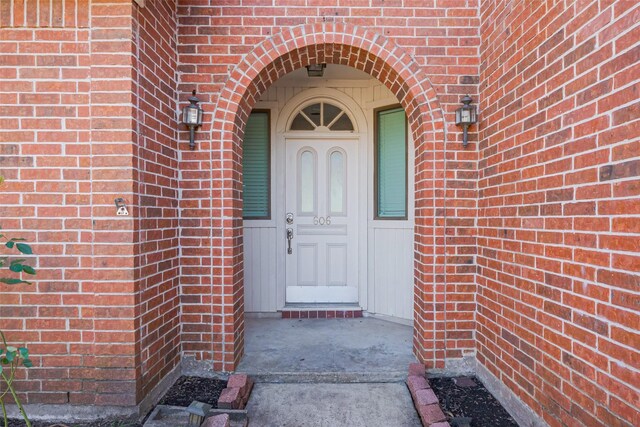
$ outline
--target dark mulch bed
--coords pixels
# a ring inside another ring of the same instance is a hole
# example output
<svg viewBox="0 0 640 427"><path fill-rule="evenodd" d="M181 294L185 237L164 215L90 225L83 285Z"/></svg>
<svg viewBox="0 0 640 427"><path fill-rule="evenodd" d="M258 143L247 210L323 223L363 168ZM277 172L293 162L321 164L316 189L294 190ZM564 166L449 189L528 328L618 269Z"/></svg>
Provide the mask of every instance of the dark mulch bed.
<svg viewBox="0 0 640 427"><path fill-rule="evenodd" d="M181 376L166 393L158 404L166 405L187 407L194 400L210 404L214 407L217 407L217 401L222 391L226 386L226 381L217 379L196 377ZM32 427L142 427L142 423L137 422L137 420L118 418L108 418L87 423L61 423L36 421L32 421ZM23 427L27 424L22 420L13 419L9 421L9 427ZM5 425L0 419L0 425ZM98 406L95 410L99 411Z"/></svg>
<svg viewBox="0 0 640 427"><path fill-rule="evenodd" d="M471 377L476 385L469 387L461 387L454 382L454 378L430 378L429 383L440 401L442 408L450 423L453 417L472 417L471 427L518 427L518 425L502 406L476 378Z"/></svg>
<svg viewBox="0 0 640 427"><path fill-rule="evenodd" d="M59 422L52 422L32 421L32 426L35 427L142 427L141 423L124 418L105 418L105 419L84 423L71 423L67 422L63 423ZM9 427L23 427L27 424L22 420L18 420L14 419L9 421ZM4 425L1 420L0 425Z"/></svg>
<svg viewBox="0 0 640 427"><path fill-rule="evenodd" d="M217 401L222 391L226 386L227 382L219 379L185 376L181 376L166 393L158 404L176 406L181 406L185 407L190 405L193 400L210 404L214 407L217 407Z"/></svg>

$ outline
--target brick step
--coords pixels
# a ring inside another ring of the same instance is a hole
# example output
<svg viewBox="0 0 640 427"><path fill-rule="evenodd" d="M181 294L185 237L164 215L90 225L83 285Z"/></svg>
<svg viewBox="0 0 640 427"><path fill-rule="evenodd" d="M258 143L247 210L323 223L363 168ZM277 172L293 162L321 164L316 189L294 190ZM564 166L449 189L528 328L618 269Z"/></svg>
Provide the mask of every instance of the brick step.
<svg viewBox="0 0 640 427"><path fill-rule="evenodd" d="M361 307L349 304L347 305L332 304L328 305L311 305L301 304L287 306L281 310L282 318L289 319L310 319L353 318L359 318L363 317L363 311Z"/></svg>

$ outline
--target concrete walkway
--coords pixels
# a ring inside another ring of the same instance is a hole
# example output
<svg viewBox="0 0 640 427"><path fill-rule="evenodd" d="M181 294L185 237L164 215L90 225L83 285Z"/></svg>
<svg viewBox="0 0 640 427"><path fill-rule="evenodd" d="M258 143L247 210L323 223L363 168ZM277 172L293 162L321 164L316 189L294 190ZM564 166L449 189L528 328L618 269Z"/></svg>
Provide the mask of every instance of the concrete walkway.
<svg viewBox="0 0 640 427"><path fill-rule="evenodd" d="M245 372L259 382L386 382L401 381L405 379L408 365L416 360L412 353L412 327L373 318L339 319L301 319L247 318L245 322L245 354L238 368L238 372Z"/></svg>
<svg viewBox="0 0 640 427"><path fill-rule="evenodd" d="M246 318L245 323L245 354L237 370L248 373L256 382L247 407L250 426L299 427L359 427L417 427L421 424L404 381L409 363L416 362L412 352L412 327L372 318L340 319L300 319Z"/></svg>
<svg viewBox="0 0 640 427"><path fill-rule="evenodd" d="M247 407L250 427L392 427L418 427L422 425L413 405L409 392L403 383L364 384L256 384Z"/></svg>

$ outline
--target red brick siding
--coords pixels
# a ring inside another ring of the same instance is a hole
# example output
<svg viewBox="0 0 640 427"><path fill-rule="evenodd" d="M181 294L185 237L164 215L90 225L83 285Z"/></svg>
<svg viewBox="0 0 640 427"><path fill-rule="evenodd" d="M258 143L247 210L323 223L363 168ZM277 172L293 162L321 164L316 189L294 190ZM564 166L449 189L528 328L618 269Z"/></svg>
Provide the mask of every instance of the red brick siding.
<svg viewBox="0 0 640 427"><path fill-rule="evenodd" d="M134 257L135 218L138 214L134 201L134 158L132 150L135 110L132 101L135 79L134 64L132 7L129 1L91 1L90 15L91 19L91 94L90 105L91 123L92 221L94 225L93 246L94 338L93 353L95 357L96 403L102 405L130 405L136 402L137 357L138 351L137 291ZM131 215L127 217L115 217L114 198L123 197L129 206Z"/></svg>
<svg viewBox="0 0 640 427"><path fill-rule="evenodd" d="M47 9L48 2L12 2L11 23L3 5L1 23L12 27L2 28L1 85L2 125L0 169L8 180L0 194L1 226L31 240L37 255L38 281L32 288L1 287L0 313L3 327L14 342L27 342L34 356L35 367L25 372L26 379L19 388L27 392L25 403L59 403L113 405L131 405L136 403L136 336L136 297L133 236L135 209L133 205L133 91L132 6L126 1L65 1L61 21L59 3ZM132 217L115 217L115 197L124 197L131 208Z"/></svg>
<svg viewBox="0 0 640 427"><path fill-rule="evenodd" d="M574 2L486 1L482 3L481 113L478 245L480 270L478 280L478 360L551 425L621 426L640 425L639 394L640 368L638 351L640 347L638 294L640 282L639 231L640 158L638 101L640 72L639 5L636 1L594 1Z"/></svg>
<svg viewBox="0 0 640 427"><path fill-rule="evenodd" d="M24 398L25 403L75 403L93 401L94 385L83 381L90 377L95 362L93 347L93 302L91 201L93 192L91 180L90 115L90 34L87 14L73 12L73 18L61 20L59 14L30 8L26 11L12 2L2 2L0 9L0 132L0 173L8 180L0 189L0 226L10 234L28 238L38 256L34 264L38 271L36 285L15 287L0 286L0 323L10 341L29 344L35 367L20 374L25 380L18 389L29 392Z"/></svg>
<svg viewBox="0 0 640 427"><path fill-rule="evenodd" d="M193 88L198 90L208 112L197 153L185 152L180 168L183 172L183 197L181 203L184 221L182 247L188 258L183 259L183 290L185 294L183 309L184 351L201 359L213 359L216 369L232 369L242 353L243 307L242 270L242 244L240 210L240 144L244 119L260 95L283 71L303 66L311 59L350 65L372 73L391 88L405 104L412 122L425 119L424 128L413 127L414 135L420 135L433 125L427 116L420 116L414 95L406 95L413 76L424 75L435 91L428 94L429 102L421 101L421 109L432 103L444 110L448 143L444 147L442 138L419 146L416 154L418 168L424 171L416 179L425 186L417 195L417 229L422 238L417 241L416 333L415 341L418 354L431 365L441 367L445 357L457 358L474 348L475 237L476 173L475 134L468 150L462 152L459 129L451 125L453 112L463 94L477 94L479 26L478 7L474 2L426 4L422 1L386 2L355 1L335 6L335 1L319 2L309 5L288 1L238 1L212 6L193 1L180 2L178 9L179 92L184 101ZM376 50L366 63L367 54L354 42L366 28L368 38L364 44L373 48L378 34L380 46L400 46L395 59ZM334 22L323 29L311 25ZM402 70L402 64L412 63L412 67ZM215 104L217 109L215 118L210 114ZM208 326L212 317L214 325L213 331ZM444 302L450 313L444 315ZM396 71L401 76L394 82Z"/></svg>
<svg viewBox="0 0 640 427"><path fill-rule="evenodd" d="M41 2L37 21L30 20L38 2L27 2L24 10L16 1L8 15L3 1L1 23L15 27L2 29L2 129L0 168L8 181L2 192L2 228L19 230L33 242L38 258L38 285L21 296L18 287L2 289L0 316L11 339L28 341L36 362L48 367L30 369L21 390L30 390L26 402L131 405L140 400L179 360L177 164L175 4L157 2L138 12L128 1L65 2L63 8L46 9ZM114 198L125 197L131 217L115 217ZM61 10L64 24L57 18ZM38 332L19 332L23 328Z"/></svg>
<svg viewBox="0 0 640 427"><path fill-rule="evenodd" d="M20 384L27 402L133 405L178 363L177 350L213 362L216 369L233 369L243 351L243 318L240 142L247 113L266 87L285 72L314 61L348 64L372 73L393 90L408 111L417 145L416 346L419 357L435 368L478 348L478 359L551 425L638 425L638 347L639 223L638 8L637 2L483 2L480 8L473 2L411 0L324 2L230 0L212 7L195 0L148 2L143 10L129 1L32 0L0 4L0 171L8 180L0 193L0 225L36 242L38 282L32 289L0 287L0 320L13 340L30 342L36 366ZM481 137L472 132L470 148L462 150L452 114L465 92L477 98L480 73ZM196 88L207 112L196 152L187 150L187 133L177 124L175 113L192 91ZM115 217L114 198L125 197L132 216Z"/></svg>
<svg viewBox="0 0 640 427"><path fill-rule="evenodd" d="M145 8L134 8L135 74L134 102L137 112L134 140L134 170L135 202L138 212L135 222L135 263L138 298L136 314L138 318L139 341L138 346L138 400L145 397L154 386L180 362L179 260L178 167L177 134L179 127L177 119L176 70L177 64L175 6L174 0L159 0L152 2L147 2Z"/></svg>

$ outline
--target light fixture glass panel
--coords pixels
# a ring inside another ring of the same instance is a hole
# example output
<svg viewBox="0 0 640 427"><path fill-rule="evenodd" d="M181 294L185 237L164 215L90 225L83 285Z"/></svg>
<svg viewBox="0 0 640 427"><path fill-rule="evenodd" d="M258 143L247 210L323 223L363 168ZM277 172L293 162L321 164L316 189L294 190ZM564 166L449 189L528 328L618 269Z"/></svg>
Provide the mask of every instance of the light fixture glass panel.
<svg viewBox="0 0 640 427"><path fill-rule="evenodd" d="M197 124L198 114L198 113L197 109L188 107L186 110L187 113L185 122L188 124L193 125Z"/></svg>

